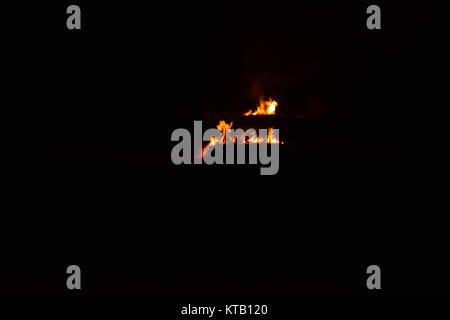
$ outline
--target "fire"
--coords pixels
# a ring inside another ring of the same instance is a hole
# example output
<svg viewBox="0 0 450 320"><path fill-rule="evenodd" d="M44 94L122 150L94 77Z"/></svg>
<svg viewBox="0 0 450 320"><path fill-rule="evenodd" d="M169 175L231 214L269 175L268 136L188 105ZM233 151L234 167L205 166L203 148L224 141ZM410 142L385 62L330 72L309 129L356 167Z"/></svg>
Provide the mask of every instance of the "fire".
<svg viewBox="0 0 450 320"><path fill-rule="evenodd" d="M222 119L216 127L217 127L218 131L219 129L222 133L222 138L221 140L216 138L217 137L213 136L210 138L210 142L202 151L202 157L207 153L210 148L218 143L222 144L226 143L226 130L227 130L231 129L233 122L230 122L230 124L228 124L223 120Z"/></svg>
<svg viewBox="0 0 450 320"><path fill-rule="evenodd" d="M249 144L259 144L263 143L272 144L285 144L273 135L273 128L269 128L268 131L267 138L262 137L258 137L255 133L246 140L242 137L240 137L237 140L235 136L233 143L243 144L241 143ZM232 128L233 121L228 124L222 119L217 126L216 125L217 129L221 131L222 135L221 139L214 136L211 137L208 145L202 150L201 157L203 157L209 150L213 146L217 144L225 144L231 142L226 140L226 131Z"/></svg>
<svg viewBox="0 0 450 320"><path fill-rule="evenodd" d="M284 144L284 142L282 142L277 138L274 136L273 132L273 128L269 128L268 131L267 137L265 140L263 137L259 137L254 134L244 143L249 144L257 144L261 143L276 144Z"/></svg>
<svg viewBox="0 0 450 320"><path fill-rule="evenodd" d="M281 141L273 135L273 128L269 128L268 133L267 143L272 144L280 144L278 143L284 144L283 142L279 142Z"/></svg>
<svg viewBox="0 0 450 320"><path fill-rule="evenodd" d="M257 115L274 115L276 110L276 108L278 105L277 101L271 99L270 97L268 101L264 101L261 97L259 105L257 107L256 111L249 110L247 113L244 113L244 116Z"/></svg>
<svg viewBox="0 0 450 320"><path fill-rule="evenodd" d="M229 130L232 126L233 122L230 122L230 124L227 124L225 121L221 120L219 124L218 126L217 124L217 129L223 132L222 133L222 134L225 138L225 134L226 130Z"/></svg>
<svg viewBox="0 0 450 320"><path fill-rule="evenodd" d="M256 133L255 133L246 140L244 136L237 138L237 137L232 141L227 141L226 136L226 132L232 128L233 122L227 123L222 119L217 126L216 126L218 130L222 132L222 137L216 137L212 136L209 143L206 147L202 149L201 157L203 157L209 150L213 145L219 144L233 143L244 144L258 144L262 143L273 144L285 144L273 135L273 128L268 128L268 133L266 138L262 137L258 137ZM244 114L244 116L257 115L274 115L276 111L278 105L277 101L270 98L266 101L261 98L259 105L254 112L251 110Z"/></svg>

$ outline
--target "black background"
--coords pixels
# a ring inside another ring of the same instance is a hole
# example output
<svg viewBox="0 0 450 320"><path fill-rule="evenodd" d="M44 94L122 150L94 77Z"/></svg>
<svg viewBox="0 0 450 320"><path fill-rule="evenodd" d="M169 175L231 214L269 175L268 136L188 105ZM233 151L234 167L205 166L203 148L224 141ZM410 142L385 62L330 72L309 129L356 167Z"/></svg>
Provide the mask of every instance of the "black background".
<svg viewBox="0 0 450 320"><path fill-rule="evenodd" d="M369 298L448 297L446 234L441 220L444 212L436 203L442 193L434 190L435 164L426 135L431 127L426 119L437 116L430 110L435 40L441 41L433 14L440 9L429 4L408 2L392 4L377 2L382 10L382 30L369 31L366 27L366 7L372 2L333 3L325 2L165 3L77 1L82 10L82 31L67 31L65 10L70 3L61 1L5 5L2 33L5 39L4 108L15 113L6 126L7 159L2 226L1 297L38 298L161 298L186 299ZM291 121L286 138L294 147L281 149L280 172L275 176L260 176L258 166L174 166L170 160L172 130L182 127L192 129L194 120L210 119L212 126L224 115L244 112L254 107L260 95L279 100L279 110ZM67 265L81 265L83 290L71 293L65 286ZM373 263L382 268L382 290L376 293L366 289L366 268Z"/></svg>

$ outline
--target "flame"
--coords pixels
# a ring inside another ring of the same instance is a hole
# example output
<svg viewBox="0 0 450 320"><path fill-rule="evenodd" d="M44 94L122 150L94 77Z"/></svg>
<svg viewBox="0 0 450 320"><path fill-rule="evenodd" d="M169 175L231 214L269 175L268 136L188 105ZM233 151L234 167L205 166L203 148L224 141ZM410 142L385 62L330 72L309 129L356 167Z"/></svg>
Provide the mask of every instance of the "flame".
<svg viewBox="0 0 450 320"><path fill-rule="evenodd" d="M226 130L229 130L232 126L233 122L230 122L230 124L228 124L223 120L221 120L219 124L218 126L217 124L217 129L221 131L222 131L223 138L224 136L225 138L225 134Z"/></svg>
<svg viewBox="0 0 450 320"><path fill-rule="evenodd" d="M284 144L283 142L279 142L281 141L273 135L273 128L269 128L268 132L267 143L272 144L280 144L278 143Z"/></svg>
<svg viewBox="0 0 450 320"><path fill-rule="evenodd" d="M257 115L274 115L276 110L276 108L278 105L277 101L271 99L270 97L268 101L264 101L261 97L259 105L257 107L256 111L249 110L247 113L244 113L244 116Z"/></svg>
<svg viewBox="0 0 450 320"><path fill-rule="evenodd" d="M244 143L249 144L257 144L261 143L276 144L284 144L284 142L282 142L277 138L274 136L273 132L273 128L269 128L268 131L267 138L265 139L262 137L257 137L255 133Z"/></svg>
<svg viewBox="0 0 450 320"><path fill-rule="evenodd" d="M235 138L232 143L236 143L241 144L243 143L248 144L258 144L262 143L275 144L285 144L273 135L273 128L269 128L268 131L267 138L259 137L254 133L249 137L247 141L245 141L244 137L233 137ZM206 147L202 149L201 156L202 158L208 152L211 147L217 144L225 144L231 141L226 141L226 130L231 129L233 122L231 122L228 125L225 121L221 120L219 124L215 127L222 132L222 137L223 138L219 139L214 136L211 137L209 143Z"/></svg>
<svg viewBox="0 0 450 320"><path fill-rule="evenodd" d="M273 128L268 128L268 133L266 138L258 137L256 133L254 133L245 141L245 136L239 137L234 137L233 141L227 141L226 136L226 131L232 128L233 122L231 122L228 124L222 119L217 126L216 126L218 130L222 132L222 137L220 139L214 136L211 137L209 143L206 147L202 149L201 156L202 158L208 152L211 147L217 144L235 143L242 144L258 144L262 143L273 144L285 144L273 135ZM278 102L270 98L265 102L261 97L259 105L254 112L251 110L244 114L244 116L257 115L274 115L278 106Z"/></svg>
<svg viewBox="0 0 450 320"><path fill-rule="evenodd" d="M230 129L233 123L234 122L230 122L230 124L228 124L223 120L221 120L217 126L215 127L222 132L222 140L218 139L214 136L211 137L210 140L209 144L204 148L203 149L201 155L202 157L208 152L211 147L219 143L223 145L226 141L226 130Z"/></svg>

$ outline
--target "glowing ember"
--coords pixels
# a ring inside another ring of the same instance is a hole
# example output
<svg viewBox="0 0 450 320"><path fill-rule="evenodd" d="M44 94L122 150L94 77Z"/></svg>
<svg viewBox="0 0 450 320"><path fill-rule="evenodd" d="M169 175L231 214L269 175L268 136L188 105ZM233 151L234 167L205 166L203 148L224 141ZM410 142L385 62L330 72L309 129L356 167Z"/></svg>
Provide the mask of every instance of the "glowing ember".
<svg viewBox="0 0 450 320"><path fill-rule="evenodd" d="M274 115L278 104L276 101L269 98L269 100L265 101L262 99L260 99L260 103L258 107L257 105L257 110L253 112L252 110L251 110L246 113L244 113L244 116L257 115Z"/></svg>

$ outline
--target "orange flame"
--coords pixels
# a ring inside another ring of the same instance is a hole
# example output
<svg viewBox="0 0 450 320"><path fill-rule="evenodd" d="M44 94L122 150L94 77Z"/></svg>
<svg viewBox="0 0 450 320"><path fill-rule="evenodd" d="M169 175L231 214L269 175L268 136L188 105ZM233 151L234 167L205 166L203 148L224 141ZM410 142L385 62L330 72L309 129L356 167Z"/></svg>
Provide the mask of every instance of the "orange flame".
<svg viewBox="0 0 450 320"><path fill-rule="evenodd" d="M233 123L234 122L230 122L230 124L228 124L223 120L222 119L216 127L217 127L218 131L219 129L222 133L222 140L217 139L214 135L210 138L210 142L202 151L202 157L207 153L210 148L218 143L222 144L226 143L226 130L229 130L231 127Z"/></svg>
<svg viewBox="0 0 450 320"><path fill-rule="evenodd" d="M263 137L259 137L254 134L246 141L246 144L257 144L261 143L276 144L284 144L284 142L282 142L277 138L274 136L273 132L273 128L269 128L268 131L267 137L265 140Z"/></svg>
<svg viewBox="0 0 450 320"><path fill-rule="evenodd" d="M247 141L244 141L244 137L237 139L236 138L231 142L235 144L237 140L239 144L245 143L246 144L258 144L262 143L273 144L285 144L273 135L273 128L269 128L268 131L267 138L259 137L255 133L250 137L249 137ZM202 149L201 157L203 157L209 150L212 146L218 144L225 144L231 141L226 141L226 130L231 129L233 122L231 122L228 125L225 121L221 120L217 127L218 130L222 131L222 139L219 139L214 136L211 137L209 143L206 147Z"/></svg>
<svg viewBox="0 0 450 320"><path fill-rule="evenodd" d="M222 119L216 127L222 132L222 136L220 140L216 137L212 136L209 143L206 147L202 149L201 156L202 157L208 152L211 147L217 144L225 144L229 142L233 143L244 144L257 144L261 143L274 144L285 144L282 142L274 136L273 132L273 128L269 128L268 131L267 138L259 137L255 133L245 141L244 136L238 138L236 137L231 141L227 141L226 136L226 131L232 128L233 122L231 122L228 124ZM254 112L251 110L244 114L244 116L257 115L274 115L277 107L279 103L271 98L265 102L261 97L259 105Z"/></svg>
<svg viewBox="0 0 450 320"><path fill-rule="evenodd" d="M273 135L273 128L269 128L268 133L267 143L272 144L280 144L278 143L284 144L283 142L279 142L281 141Z"/></svg>
<svg viewBox="0 0 450 320"><path fill-rule="evenodd" d="M254 111L250 110L246 113L244 113L244 116L257 115L274 115L278 104L274 99L273 101L270 97L269 100L265 101L261 98L260 101L259 106L257 106L257 110L253 112Z"/></svg>
<svg viewBox="0 0 450 320"><path fill-rule="evenodd" d="M233 122L230 122L230 124L227 124L225 121L221 120L219 124L218 126L217 124L217 129L221 131L222 131L223 138L224 136L225 138L225 134L226 130L229 130L232 126Z"/></svg>

